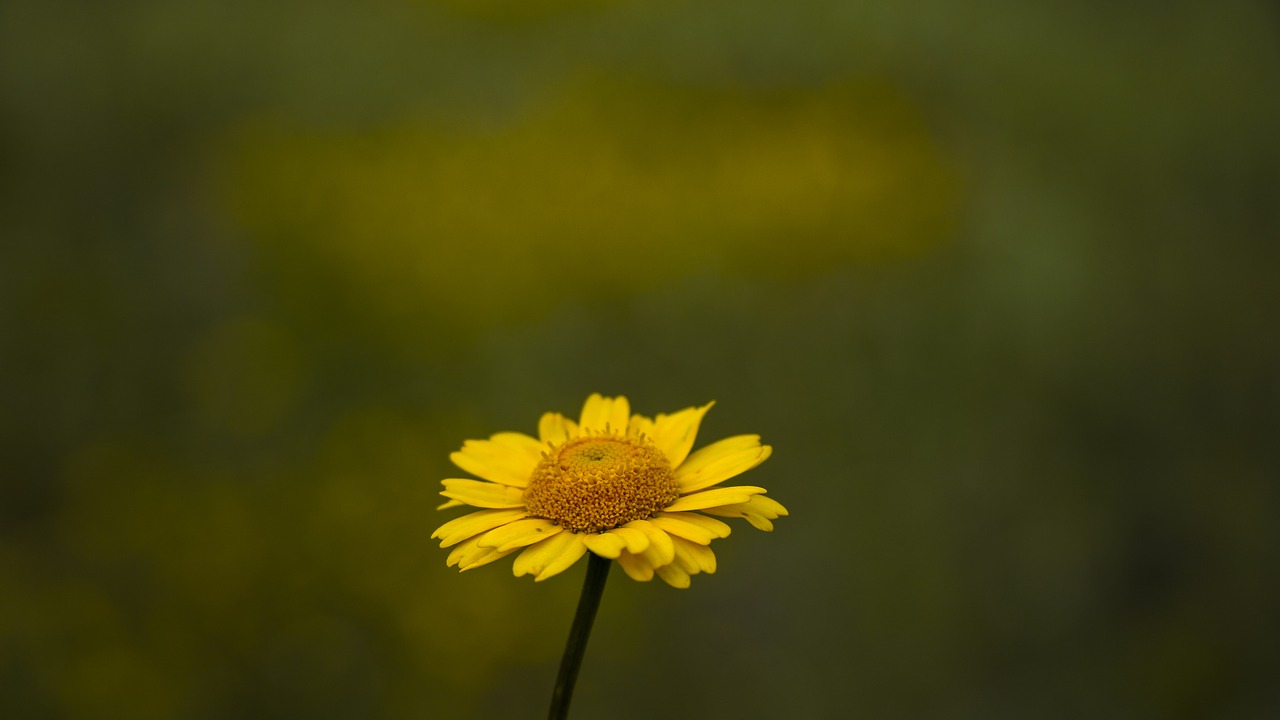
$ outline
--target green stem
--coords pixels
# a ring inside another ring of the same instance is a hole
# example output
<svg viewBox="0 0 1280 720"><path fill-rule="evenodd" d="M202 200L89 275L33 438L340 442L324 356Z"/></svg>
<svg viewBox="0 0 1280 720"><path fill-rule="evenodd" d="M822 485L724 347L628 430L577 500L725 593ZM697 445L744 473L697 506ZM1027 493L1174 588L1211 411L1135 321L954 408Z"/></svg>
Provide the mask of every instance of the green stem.
<svg viewBox="0 0 1280 720"><path fill-rule="evenodd" d="M588 551L588 566L579 602L563 656L550 707L549 720L565 720L568 716L568 709L591 629L613 561Z"/></svg>

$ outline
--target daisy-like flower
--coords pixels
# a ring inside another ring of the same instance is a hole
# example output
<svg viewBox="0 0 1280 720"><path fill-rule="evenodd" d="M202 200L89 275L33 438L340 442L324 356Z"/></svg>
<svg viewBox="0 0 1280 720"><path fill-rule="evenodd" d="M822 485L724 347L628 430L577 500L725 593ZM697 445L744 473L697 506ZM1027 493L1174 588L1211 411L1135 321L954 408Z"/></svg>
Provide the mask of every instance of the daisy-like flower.
<svg viewBox="0 0 1280 720"><path fill-rule="evenodd" d="M631 414L627 398L588 397L577 423L556 412L542 415L537 438L514 432L497 433L486 440L469 440L450 458L458 467L482 479L443 479L445 507L470 506L483 509L449 521L434 531L443 548L453 548L446 561L464 572L519 552L512 565L515 576L532 575L538 582L568 569L588 552L614 560L636 581L650 581L655 574L674 587L688 588L692 574L716 571L716 558L709 543L730 534L730 526L716 517L742 517L758 529L772 531L772 520L789 513L758 486L716 486L758 465L771 455L771 446L760 444L758 435L737 435L691 452L700 422L713 403L651 418Z"/></svg>

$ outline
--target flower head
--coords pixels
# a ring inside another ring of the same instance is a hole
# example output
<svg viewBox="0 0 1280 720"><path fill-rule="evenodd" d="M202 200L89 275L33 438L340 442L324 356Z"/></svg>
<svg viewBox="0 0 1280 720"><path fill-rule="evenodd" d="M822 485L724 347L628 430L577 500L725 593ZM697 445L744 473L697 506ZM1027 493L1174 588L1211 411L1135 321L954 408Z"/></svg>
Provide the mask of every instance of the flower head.
<svg viewBox="0 0 1280 720"><path fill-rule="evenodd" d="M444 548L453 547L447 563L466 571L518 552L512 568L516 576L529 575L540 581L566 570L588 552L617 561L633 580L648 581L656 574L673 587L688 588L692 574L715 572L717 560L709 545L715 539L729 536L730 526L715 517L742 517L761 530L772 531L772 520L789 513L757 486L715 487L765 461L772 447L760 444L758 435L737 435L691 452L700 422L713 403L651 418L632 414L626 397L607 398L595 393L587 399L577 423L555 412L542 415L537 438L514 432L497 433L486 440L469 440L450 458L457 466L482 479L444 479L445 508L465 505L484 509L450 520L433 533Z"/></svg>

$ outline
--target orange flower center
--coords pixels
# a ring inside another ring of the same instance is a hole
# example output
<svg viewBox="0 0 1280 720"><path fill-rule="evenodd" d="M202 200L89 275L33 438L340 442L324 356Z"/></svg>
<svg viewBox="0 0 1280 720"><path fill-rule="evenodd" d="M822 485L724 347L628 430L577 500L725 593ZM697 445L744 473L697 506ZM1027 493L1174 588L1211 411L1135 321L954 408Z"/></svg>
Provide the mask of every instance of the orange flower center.
<svg viewBox="0 0 1280 720"><path fill-rule="evenodd" d="M638 519L647 519L673 502L679 494L672 467L664 454L646 438L637 439L611 435L595 435L573 439L545 454L534 470L524 494L524 501L530 512L575 532L601 532Z"/></svg>

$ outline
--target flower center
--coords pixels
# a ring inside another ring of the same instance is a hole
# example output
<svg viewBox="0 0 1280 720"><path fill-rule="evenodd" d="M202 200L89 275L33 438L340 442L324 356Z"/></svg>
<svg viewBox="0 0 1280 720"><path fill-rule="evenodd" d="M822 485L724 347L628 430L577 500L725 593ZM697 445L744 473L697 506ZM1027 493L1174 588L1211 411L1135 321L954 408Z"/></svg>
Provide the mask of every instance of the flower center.
<svg viewBox="0 0 1280 720"><path fill-rule="evenodd" d="M576 532L600 532L639 519L646 519L670 504L679 496L678 487L670 464L665 455L648 440L609 435L598 435L574 439L546 453L534 470L524 496L525 505L531 513Z"/></svg>

